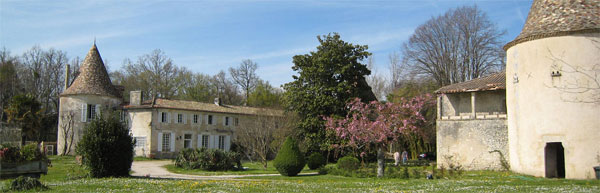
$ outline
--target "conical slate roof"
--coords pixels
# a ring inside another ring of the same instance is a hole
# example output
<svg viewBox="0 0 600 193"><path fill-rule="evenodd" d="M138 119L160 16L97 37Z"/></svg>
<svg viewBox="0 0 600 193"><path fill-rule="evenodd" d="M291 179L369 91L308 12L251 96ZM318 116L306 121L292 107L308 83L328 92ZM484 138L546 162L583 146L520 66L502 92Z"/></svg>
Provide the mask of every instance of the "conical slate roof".
<svg viewBox="0 0 600 193"><path fill-rule="evenodd" d="M117 97L121 97L121 93L114 87L110 79L101 57L95 44L94 44L86 56L79 70L79 74L70 87L65 90L61 95L88 94L96 95Z"/></svg>
<svg viewBox="0 0 600 193"><path fill-rule="evenodd" d="M519 36L504 46L505 50L519 43L549 37L568 35L580 33L596 33L600 32L600 0L535 0L532 5L525 24Z"/></svg>

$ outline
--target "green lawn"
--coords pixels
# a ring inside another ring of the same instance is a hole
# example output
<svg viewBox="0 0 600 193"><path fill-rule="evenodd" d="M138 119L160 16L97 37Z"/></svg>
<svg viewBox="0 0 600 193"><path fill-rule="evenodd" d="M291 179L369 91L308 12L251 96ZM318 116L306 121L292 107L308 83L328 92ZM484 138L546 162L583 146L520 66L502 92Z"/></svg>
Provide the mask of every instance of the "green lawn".
<svg viewBox="0 0 600 193"><path fill-rule="evenodd" d="M201 170L200 169L188 170L176 167L174 164L170 164L164 167L169 171L175 173L184 174L199 175L203 176L226 175L239 175L262 174L278 174L277 170L274 167L272 161L269 161L267 165L267 169L263 169L262 163L258 162L242 162L243 167L247 167L247 169L243 171L218 171L214 172ZM311 170L306 166L302 171L302 173L319 172L316 170Z"/></svg>
<svg viewBox="0 0 600 193"><path fill-rule="evenodd" d="M567 180L538 178L505 172L476 171L467 173L459 179L450 179L434 180L418 179L404 180L400 179L352 178L327 175L292 177L273 176L267 177L247 177L242 179L224 180L175 180L132 178L106 178L102 179L80 178L73 178L76 168L73 157L51 157L54 166L49 169L48 175L42 177L41 181L51 189L47 192L411 192L415 191L424 192L600 192L600 180ZM0 189L6 189L8 180L0 180Z"/></svg>

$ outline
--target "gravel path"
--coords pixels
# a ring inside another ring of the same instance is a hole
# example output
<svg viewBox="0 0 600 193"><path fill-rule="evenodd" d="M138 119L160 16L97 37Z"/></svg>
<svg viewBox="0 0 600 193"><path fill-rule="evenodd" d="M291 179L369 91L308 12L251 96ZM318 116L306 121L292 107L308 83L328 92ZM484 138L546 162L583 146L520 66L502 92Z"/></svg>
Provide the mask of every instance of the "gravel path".
<svg viewBox="0 0 600 193"><path fill-rule="evenodd" d="M131 176L140 177L158 178L169 179L177 179L200 180L210 180L229 179L245 177L268 176L280 176L280 174L260 174L238 175L227 175L207 176L203 176L182 174L178 174L170 172L162 166L167 165L172 163L172 161L134 161L132 164L132 172ZM302 173L298 175L315 175L318 173Z"/></svg>

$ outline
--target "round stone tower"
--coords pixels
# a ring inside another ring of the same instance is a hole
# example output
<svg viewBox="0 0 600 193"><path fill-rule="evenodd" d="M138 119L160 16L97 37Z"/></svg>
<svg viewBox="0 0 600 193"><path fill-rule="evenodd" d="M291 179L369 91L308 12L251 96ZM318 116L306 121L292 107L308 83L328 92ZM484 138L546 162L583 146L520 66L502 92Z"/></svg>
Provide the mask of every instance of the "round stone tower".
<svg viewBox="0 0 600 193"><path fill-rule="evenodd" d="M83 129L90 121L99 117L102 113L106 113L107 110L114 109L122 103L122 97L120 92L112 83L95 44L94 44L86 56L79 70L79 74L70 86L60 95L60 99L57 149L59 154L73 154L77 143L83 134Z"/></svg>
<svg viewBox="0 0 600 193"><path fill-rule="evenodd" d="M526 22L519 36L504 47L507 52L506 71L506 93L509 146L509 161L512 171L542 177L589 179L595 177L593 166L600 166L600 2L596 0L534 0Z"/></svg>

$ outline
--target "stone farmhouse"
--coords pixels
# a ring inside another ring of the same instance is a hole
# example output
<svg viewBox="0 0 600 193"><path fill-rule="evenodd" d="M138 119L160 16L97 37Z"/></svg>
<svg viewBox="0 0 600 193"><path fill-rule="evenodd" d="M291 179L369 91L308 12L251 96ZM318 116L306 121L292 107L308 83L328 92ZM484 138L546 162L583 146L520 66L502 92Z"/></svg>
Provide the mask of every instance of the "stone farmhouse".
<svg viewBox="0 0 600 193"><path fill-rule="evenodd" d="M70 86L66 80L66 90L60 95L58 145L58 152L62 154L64 149L71 148L70 154L74 153L75 146L83 134L84 127L90 122L105 113L120 113L122 121L126 122L131 134L135 138L136 142L134 151L136 156L163 158L173 158L181 149L201 147L222 149L228 151L231 146L232 141L236 136L236 130L241 129L251 124L260 117L283 117L283 111L270 109L225 105L220 103L219 99L215 99L215 104L189 101L154 98L150 100L143 100L141 91L131 91L130 96L130 103L124 103L122 97L123 88L112 84L95 43L85 58L79 71L80 73Z"/></svg>
<svg viewBox="0 0 600 193"><path fill-rule="evenodd" d="M591 179L595 177L593 166L600 166L600 5L599 1L573 0L534 0L522 32L518 37L503 47L507 51L506 70L504 75L494 74L490 76L444 87L438 90L438 123L437 128L438 164L448 164L444 157L453 156L454 161L471 169L498 169L503 159L510 165L510 169L515 172L541 177L579 179ZM506 80L503 85L500 80L500 76Z"/></svg>

